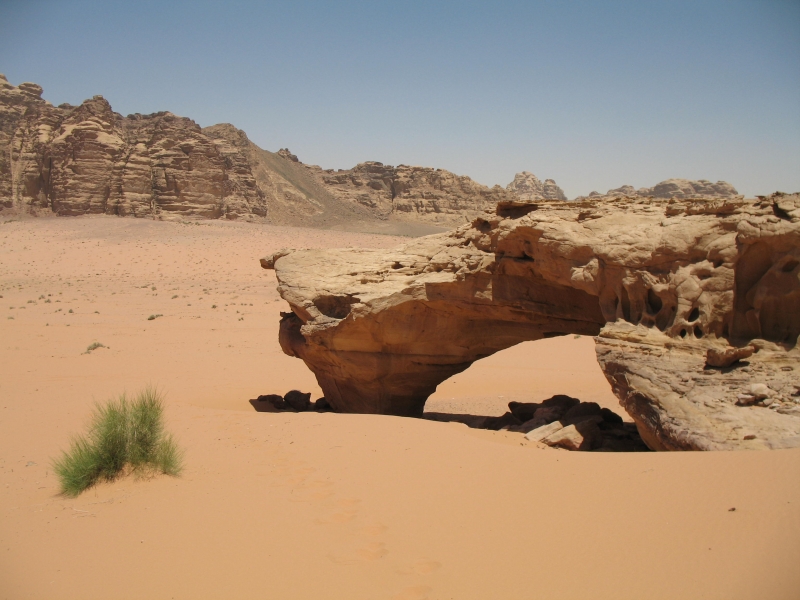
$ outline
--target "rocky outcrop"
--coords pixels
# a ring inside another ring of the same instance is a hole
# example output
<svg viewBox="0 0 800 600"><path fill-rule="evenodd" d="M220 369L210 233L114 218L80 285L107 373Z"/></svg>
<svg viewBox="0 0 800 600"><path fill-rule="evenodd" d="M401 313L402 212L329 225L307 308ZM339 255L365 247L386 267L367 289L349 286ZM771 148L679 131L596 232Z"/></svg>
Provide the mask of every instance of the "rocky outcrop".
<svg viewBox="0 0 800 600"><path fill-rule="evenodd" d="M194 121L165 112L121 116L99 95L77 107L65 104L55 107L42 98L42 87L28 82L15 87L0 75L0 209L14 209L28 212L51 211L59 215L106 214L159 218L219 218L261 220L282 224L327 227L351 225L355 222L392 220L446 227L466 223L487 208L516 196L497 186L491 189L463 176L427 167L387 166L377 162L361 163L352 169L335 171L304 164L288 148L272 154L251 142L244 132L226 123L201 129ZM543 189L552 189L548 180Z"/></svg>
<svg viewBox="0 0 800 600"><path fill-rule="evenodd" d="M367 211L360 211L343 203L329 192L309 168L304 165L287 149L281 149L277 154L262 149L252 142L243 131L229 124L219 124L201 129L204 134L211 138L218 146L220 152L247 167L253 175L255 181L265 200L269 222L276 224L322 227L373 218Z"/></svg>
<svg viewBox="0 0 800 600"><path fill-rule="evenodd" d="M383 219L391 217L416 221L420 220L434 224L456 226L472 220L482 212L502 202L544 200L566 200L566 196L553 180L549 179L542 183L533 173L525 172L517 174L514 180L505 190L498 186L491 188L480 184L465 176L460 176L442 169L401 165L395 167L377 162L365 162L349 170L323 170L313 166L308 167L320 180L329 192L348 204L369 210L376 216Z"/></svg>
<svg viewBox="0 0 800 600"><path fill-rule="evenodd" d="M284 250L262 260L262 267L276 269L280 293L292 309L281 320L279 340L285 353L303 359L316 376L328 402L340 411L420 415L426 400L439 383L479 359L523 341L567 334L596 335L598 360L621 403L635 421L643 440L653 449L775 448L800 445L800 389L796 371L800 362L800 196L779 194L759 199L628 199L574 202L506 203L454 231L419 239L394 250ZM750 358L720 368L707 364L709 352L747 346L757 350ZM755 395L751 384L762 384L770 391Z"/></svg>
<svg viewBox="0 0 800 600"><path fill-rule="evenodd" d="M246 160L233 149L220 147L192 121L167 112L123 117L113 111L105 99L98 95L76 107L65 104L55 107L41 98L42 88L33 84L10 85L3 76L0 80L0 150L0 196L3 207L27 211L50 210L60 215L109 214L155 217L262 218L266 216L266 203Z"/></svg>
<svg viewBox="0 0 800 600"><path fill-rule="evenodd" d="M322 170L318 167L308 166L329 192L346 204L367 210L377 218L386 219L391 217L406 220L421 221L444 226L453 226L466 223L486 209L513 196L498 186L491 188L482 185L465 176L460 176L442 169L401 165L395 167L377 162L364 162L349 170Z"/></svg>
<svg viewBox="0 0 800 600"><path fill-rule="evenodd" d="M626 185L610 190L604 194L596 192L591 192L588 197L577 197L577 201L588 198L597 199L621 197L635 197L644 198L648 197L664 199L687 199L691 198L722 199L735 197L739 194L732 185L723 181L713 183L707 180L667 179L650 188L641 188L637 190L632 186Z"/></svg>
<svg viewBox="0 0 800 600"><path fill-rule="evenodd" d="M567 198L562 189L558 187L554 180L546 179L543 183L533 174L526 171L516 174L514 180L508 185L506 189L523 201L550 200L557 200L566 201Z"/></svg>

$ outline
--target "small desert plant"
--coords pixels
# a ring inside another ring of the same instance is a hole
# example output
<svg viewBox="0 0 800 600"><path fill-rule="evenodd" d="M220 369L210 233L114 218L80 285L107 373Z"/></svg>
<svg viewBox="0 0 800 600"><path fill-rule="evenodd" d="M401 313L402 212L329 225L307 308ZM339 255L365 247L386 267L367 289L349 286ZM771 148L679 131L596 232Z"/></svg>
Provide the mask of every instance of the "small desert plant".
<svg viewBox="0 0 800 600"><path fill-rule="evenodd" d="M88 434L73 439L69 450L53 463L54 470L61 481L62 493L68 496L76 496L99 480L113 480L128 466L135 471L155 471L175 476L181 472L182 454L171 435L165 433L163 426L163 404L161 396L154 388L147 387L132 402L124 395L103 405L96 404Z"/></svg>
<svg viewBox="0 0 800 600"><path fill-rule="evenodd" d="M85 354L89 354L90 353L94 350L100 348L108 348L103 344L98 342L94 342L87 347Z"/></svg>
<svg viewBox="0 0 800 600"><path fill-rule="evenodd" d="M146 319L149 320L154 320L159 317L164 316L161 314L152 314Z"/></svg>

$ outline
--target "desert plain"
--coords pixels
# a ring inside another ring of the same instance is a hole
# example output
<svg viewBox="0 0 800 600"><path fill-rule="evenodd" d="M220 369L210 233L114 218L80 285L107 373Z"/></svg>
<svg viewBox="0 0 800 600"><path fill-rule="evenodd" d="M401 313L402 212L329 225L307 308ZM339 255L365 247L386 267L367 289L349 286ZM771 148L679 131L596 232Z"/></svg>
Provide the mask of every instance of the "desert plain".
<svg viewBox="0 0 800 600"><path fill-rule="evenodd" d="M675 599L796 599L800 583L800 449L766 451L601 453L564 451L527 441L522 434L471 429L462 424L378 415L254 411L251 398L296 389L322 395L313 375L300 360L284 355L278 343L279 312L289 310L276 291L275 273L260 268L259 258L282 248L393 247L407 238L378 234L219 221L175 222L88 216L5 218L0 231L0 598L324 598L413 600L515 598ZM517 345L485 359L441 384L425 411L500 416L509 401L538 401L562 393L612 409L628 420L597 365L592 337L566 336ZM95 403L148 386L157 386L165 395L167 426L185 452L182 476L128 477L97 485L73 500L62 496L51 463L85 427Z"/></svg>

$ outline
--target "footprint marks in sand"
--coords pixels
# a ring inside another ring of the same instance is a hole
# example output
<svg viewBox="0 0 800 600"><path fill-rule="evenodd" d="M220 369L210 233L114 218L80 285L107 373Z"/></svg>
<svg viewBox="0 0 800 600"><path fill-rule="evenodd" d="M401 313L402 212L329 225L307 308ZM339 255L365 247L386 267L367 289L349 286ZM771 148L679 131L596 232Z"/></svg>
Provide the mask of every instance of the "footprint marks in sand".
<svg viewBox="0 0 800 600"><path fill-rule="evenodd" d="M386 557L389 553L386 537L389 527L379 522L366 522L361 513L361 500L354 498L335 499L334 481L313 477L319 469L284 457L275 456L272 462L272 475L276 477L276 486L290 488L290 501L321 504L328 510L314 519L314 524L344 528L341 547L328 554L328 558L335 564L344 566L373 563ZM397 574L411 578L431 575L443 567L441 562L427 558L422 558L394 570ZM426 600L433 589L430 585L418 584L405 587L389 596L393 600Z"/></svg>
<svg viewBox="0 0 800 600"><path fill-rule="evenodd" d="M397 573L405 575L412 575L414 574L423 575L432 573L440 569L443 565L438 561L425 559L421 559L406 567L398 569Z"/></svg>

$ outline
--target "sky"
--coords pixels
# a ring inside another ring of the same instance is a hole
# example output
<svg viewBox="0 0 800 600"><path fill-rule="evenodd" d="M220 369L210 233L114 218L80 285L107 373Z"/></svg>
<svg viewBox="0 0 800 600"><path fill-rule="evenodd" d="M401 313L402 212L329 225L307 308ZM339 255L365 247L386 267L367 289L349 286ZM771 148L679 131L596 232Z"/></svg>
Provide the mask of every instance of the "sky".
<svg viewBox="0 0 800 600"><path fill-rule="evenodd" d="M667 178L726 180L746 195L800 191L800 0L538 1L372 1L136 1L0 0L0 69L14 85L30 80L43 86L47 101L76 104L99 93L122 115L168 110L206 126L226 121L244 130L255 144L272 151L288 146L303 162L329 168L349 168L365 160L444 168L487 185L507 185L520 170L556 180L570 198L621 186L649 187Z"/></svg>

